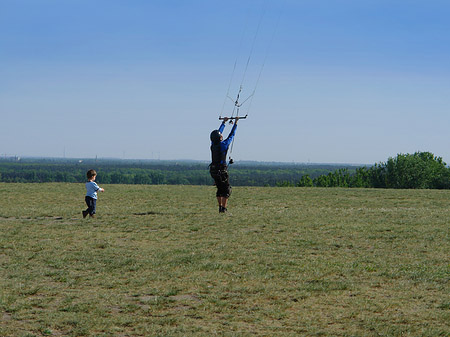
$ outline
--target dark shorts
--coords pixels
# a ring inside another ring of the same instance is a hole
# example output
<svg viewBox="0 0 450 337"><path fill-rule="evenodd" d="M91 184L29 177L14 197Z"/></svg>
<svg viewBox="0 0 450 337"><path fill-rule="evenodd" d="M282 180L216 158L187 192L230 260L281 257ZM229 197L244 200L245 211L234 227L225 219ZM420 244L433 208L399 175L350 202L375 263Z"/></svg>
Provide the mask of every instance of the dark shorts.
<svg viewBox="0 0 450 337"><path fill-rule="evenodd" d="M214 180L217 190L216 197L224 197L229 198L231 194L231 187L229 181L229 177L226 166L222 166L218 168L212 165L210 167L210 174L211 176Z"/></svg>

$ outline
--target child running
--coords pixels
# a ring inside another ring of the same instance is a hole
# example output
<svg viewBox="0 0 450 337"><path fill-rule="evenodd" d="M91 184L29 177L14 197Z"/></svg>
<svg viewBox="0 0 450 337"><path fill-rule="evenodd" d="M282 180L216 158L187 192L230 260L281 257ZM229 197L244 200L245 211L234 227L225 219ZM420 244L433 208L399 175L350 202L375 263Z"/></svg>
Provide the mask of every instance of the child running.
<svg viewBox="0 0 450 337"><path fill-rule="evenodd" d="M87 192L85 197L85 201L88 207L85 211L81 211L84 219L89 213L90 217L95 218L96 208L97 195L97 191L104 192L104 189L99 187L95 181L96 177L97 174L95 170L92 169L87 172L87 176L88 182L86 182L86 188Z"/></svg>

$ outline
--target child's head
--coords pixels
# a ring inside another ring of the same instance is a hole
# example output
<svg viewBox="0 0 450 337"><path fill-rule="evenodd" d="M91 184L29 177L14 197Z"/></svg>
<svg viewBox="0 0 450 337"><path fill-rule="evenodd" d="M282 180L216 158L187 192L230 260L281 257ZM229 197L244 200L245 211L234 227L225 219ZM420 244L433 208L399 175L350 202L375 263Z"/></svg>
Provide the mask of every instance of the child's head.
<svg viewBox="0 0 450 337"><path fill-rule="evenodd" d="M87 171L87 179L90 180L91 180L96 177L97 174L95 170L91 169L92 170Z"/></svg>

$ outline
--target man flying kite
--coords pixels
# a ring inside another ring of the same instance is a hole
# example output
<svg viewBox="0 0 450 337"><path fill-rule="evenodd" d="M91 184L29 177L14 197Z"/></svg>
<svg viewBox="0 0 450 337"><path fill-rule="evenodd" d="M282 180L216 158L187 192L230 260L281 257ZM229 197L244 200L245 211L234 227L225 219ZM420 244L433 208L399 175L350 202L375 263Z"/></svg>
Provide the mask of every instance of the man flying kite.
<svg viewBox="0 0 450 337"><path fill-rule="evenodd" d="M236 130L239 117L234 117L235 121L233 126L227 139L223 140L223 136L222 133L225 127L225 123L230 119L228 117L224 117L222 122L218 130L213 130L210 135L212 160L210 167L210 172L211 176L214 180L217 191L216 195L219 206L219 213L227 213L227 202L231 192L231 187L229 181L229 176L227 170L227 165L226 158L229 147L233 140Z"/></svg>

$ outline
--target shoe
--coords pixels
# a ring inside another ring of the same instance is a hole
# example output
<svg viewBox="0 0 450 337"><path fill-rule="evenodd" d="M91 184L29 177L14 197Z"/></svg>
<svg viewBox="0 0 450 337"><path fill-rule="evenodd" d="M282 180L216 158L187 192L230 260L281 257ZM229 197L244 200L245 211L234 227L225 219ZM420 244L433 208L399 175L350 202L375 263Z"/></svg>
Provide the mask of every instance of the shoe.
<svg viewBox="0 0 450 337"><path fill-rule="evenodd" d="M86 211L82 211L83 218L87 218L86 217L88 214L88 212Z"/></svg>
<svg viewBox="0 0 450 337"><path fill-rule="evenodd" d="M95 218L96 217L95 214L91 214L90 216L91 218Z"/></svg>

